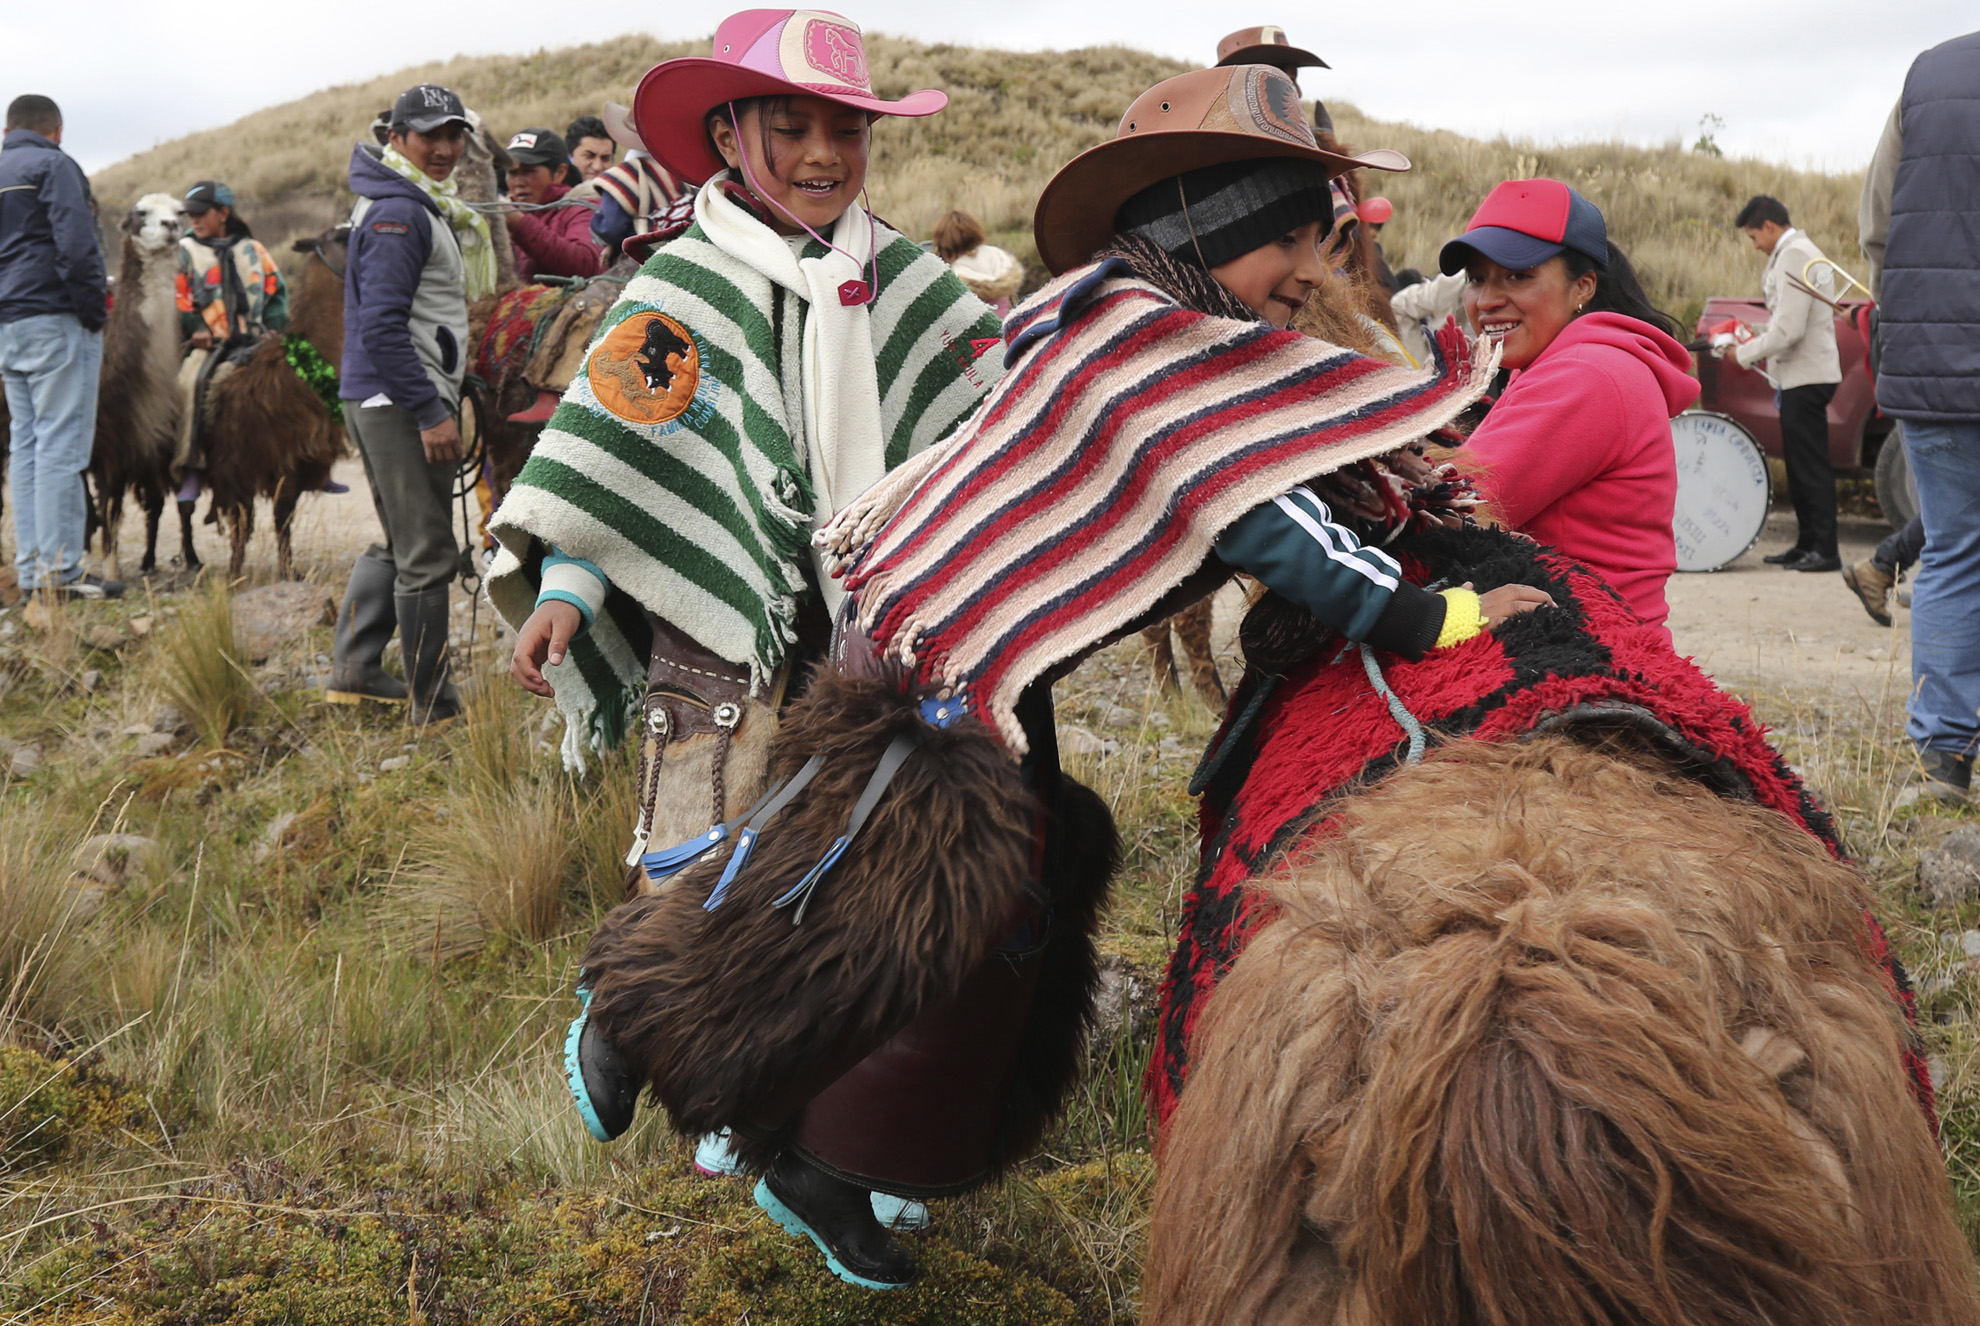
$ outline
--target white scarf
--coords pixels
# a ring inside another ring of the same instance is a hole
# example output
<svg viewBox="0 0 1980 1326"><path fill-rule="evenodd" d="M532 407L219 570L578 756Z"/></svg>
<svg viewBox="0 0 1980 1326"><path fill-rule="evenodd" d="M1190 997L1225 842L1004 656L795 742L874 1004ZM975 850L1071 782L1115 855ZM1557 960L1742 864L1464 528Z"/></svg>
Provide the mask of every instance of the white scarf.
<svg viewBox="0 0 1980 1326"><path fill-rule="evenodd" d="M803 456L815 494L814 527L820 527L885 474L885 435L868 306L842 304L839 288L848 281L870 282L872 224L856 202L843 214L829 238L854 258L833 250L818 258L799 259L788 241L727 197L721 186L726 172L714 176L695 196L695 219L716 247L806 300L808 305L799 370L803 405ZM827 609L835 618L844 593L815 548L814 557Z"/></svg>

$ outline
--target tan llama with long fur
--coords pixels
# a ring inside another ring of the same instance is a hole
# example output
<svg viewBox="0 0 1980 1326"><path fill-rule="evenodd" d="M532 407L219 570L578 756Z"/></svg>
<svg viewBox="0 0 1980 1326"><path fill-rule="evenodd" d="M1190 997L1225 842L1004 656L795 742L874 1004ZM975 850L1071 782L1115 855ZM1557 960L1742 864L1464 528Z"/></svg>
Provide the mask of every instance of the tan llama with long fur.
<svg viewBox="0 0 1980 1326"><path fill-rule="evenodd" d="M93 516L99 528L105 573L120 579L119 536L127 492L136 494L147 518L143 572L155 568L159 523L170 489L170 460L181 416L177 382L182 346L176 288L178 243L187 223L183 204L170 194L154 193L139 198L122 221L121 259L114 303L105 325L97 423L90 464ZM182 529L182 553L188 565L195 565L189 521Z"/></svg>
<svg viewBox="0 0 1980 1326"><path fill-rule="evenodd" d="M1971 1256L1955 1222L1942 1157L1899 1061L1906 1028L1881 970L1865 955L1860 879L1780 814L1713 795L1645 758L1545 738L1525 745L1455 743L1348 804L1340 829L1270 884L1280 905L1214 993L1193 1042L1192 1073L1162 1150L1144 1293L1144 1326L1617 1326L1964 1325L1980 1322Z"/></svg>

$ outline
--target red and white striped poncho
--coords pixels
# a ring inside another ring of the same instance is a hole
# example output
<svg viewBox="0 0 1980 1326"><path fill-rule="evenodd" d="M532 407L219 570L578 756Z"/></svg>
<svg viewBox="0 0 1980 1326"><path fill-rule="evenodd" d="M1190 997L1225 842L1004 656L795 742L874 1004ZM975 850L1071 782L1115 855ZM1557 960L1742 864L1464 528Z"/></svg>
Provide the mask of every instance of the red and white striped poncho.
<svg viewBox="0 0 1980 1326"><path fill-rule="evenodd" d="M1022 305L1005 324L1007 373L980 408L957 432L888 475L817 533L857 603L858 624L921 685L949 690L1017 752L1027 749L1013 709L1025 687L1121 633L1206 562L1217 534L1240 516L1297 485L1355 461L1393 451L1448 424L1488 384L1497 356L1474 363L1445 345L1450 364L1443 372L1402 369L1291 331L1195 312L1110 259L1067 273Z"/></svg>

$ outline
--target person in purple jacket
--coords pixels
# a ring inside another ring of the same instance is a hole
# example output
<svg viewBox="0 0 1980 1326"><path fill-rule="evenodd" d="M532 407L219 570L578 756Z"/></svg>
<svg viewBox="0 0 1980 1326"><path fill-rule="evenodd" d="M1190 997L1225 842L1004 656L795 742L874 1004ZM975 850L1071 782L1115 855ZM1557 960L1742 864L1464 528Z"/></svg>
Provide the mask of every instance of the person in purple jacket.
<svg viewBox="0 0 1980 1326"><path fill-rule="evenodd" d="M449 501L462 447L456 416L465 370L468 333L467 305L478 263L489 250L486 224L454 195L451 178L471 126L459 97L437 85L417 85L395 102L387 146L356 145L347 177L359 200L353 212L345 295L346 342L340 388L348 431L360 452L385 538L358 555L338 619L329 700L410 702L415 723L458 714L460 701L448 677L449 586L459 567ZM390 676L379 661L396 628L401 638L407 681Z"/></svg>

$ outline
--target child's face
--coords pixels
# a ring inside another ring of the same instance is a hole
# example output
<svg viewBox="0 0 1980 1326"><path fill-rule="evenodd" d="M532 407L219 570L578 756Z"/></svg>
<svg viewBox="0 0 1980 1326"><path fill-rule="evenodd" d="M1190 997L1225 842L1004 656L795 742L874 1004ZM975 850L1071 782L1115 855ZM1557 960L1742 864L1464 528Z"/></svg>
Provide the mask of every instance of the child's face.
<svg viewBox="0 0 1980 1326"><path fill-rule="evenodd" d="M816 97L794 95L783 106L758 104L741 112L740 134L718 116L711 126L715 145L725 162L773 212L776 228L785 234L801 233L800 221L820 233L828 231L863 189L870 147L870 123L867 113Z"/></svg>
<svg viewBox="0 0 1980 1326"><path fill-rule="evenodd" d="M1303 305L1311 291L1324 277L1319 245L1326 233L1317 219L1235 259L1211 269L1216 280L1272 326L1284 329Z"/></svg>

